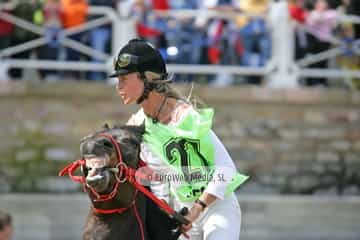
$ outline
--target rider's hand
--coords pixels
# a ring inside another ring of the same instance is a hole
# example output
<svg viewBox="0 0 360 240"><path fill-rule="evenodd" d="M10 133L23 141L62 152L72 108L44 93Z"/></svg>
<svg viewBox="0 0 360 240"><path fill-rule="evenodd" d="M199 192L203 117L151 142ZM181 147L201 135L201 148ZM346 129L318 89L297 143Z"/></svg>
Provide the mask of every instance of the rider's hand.
<svg viewBox="0 0 360 240"><path fill-rule="evenodd" d="M198 205L199 204L194 204L189 211L189 213L184 217L189 220L190 223L186 225L182 225L182 232L185 233L191 229L192 227L192 223L199 217L203 210L202 206Z"/></svg>

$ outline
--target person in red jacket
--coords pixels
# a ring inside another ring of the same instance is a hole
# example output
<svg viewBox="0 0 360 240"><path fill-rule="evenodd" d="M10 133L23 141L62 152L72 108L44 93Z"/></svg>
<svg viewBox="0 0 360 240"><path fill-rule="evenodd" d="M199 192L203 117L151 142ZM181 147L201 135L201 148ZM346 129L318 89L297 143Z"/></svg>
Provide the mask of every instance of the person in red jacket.
<svg viewBox="0 0 360 240"><path fill-rule="evenodd" d="M87 19L89 6L87 0L61 0L62 18L62 26L66 29L77 27L85 23ZM66 59L69 61L80 61L81 55L78 51L68 48L67 48L66 55ZM84 32L79 32L81 33L74 34L70 36L71 39L81 43L84 41ZM78 79L80 77L78 72L72 72L66 77Z"/></svg>
<svg viewBox="0 0 360 240"><path fill-rule="evenodd" d="M306 18L307 16L307 12L303 7L304 1L302 0L293 0L289 1L288 7L291 18L302 24L305 23Z"/></svg>
<svg viewBox="0 0 360 240"><path fill-rule="evenodd" d="M304 6L305 4L304 0L290 0L288 4L288 9L290 17L295 21L300 24L305 24L308 13ZM300 59L304 57L308 51L308 35L303 29L296 27L295 30L295 57L296 59Z"/></svg>

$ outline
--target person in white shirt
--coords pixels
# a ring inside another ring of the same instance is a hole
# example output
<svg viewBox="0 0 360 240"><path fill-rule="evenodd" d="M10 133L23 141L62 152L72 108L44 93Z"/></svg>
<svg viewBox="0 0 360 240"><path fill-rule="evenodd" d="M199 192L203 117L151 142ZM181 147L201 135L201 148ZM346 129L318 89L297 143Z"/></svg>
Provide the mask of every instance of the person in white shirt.
<svg viewBox="0 0 360 240"><path fill-rule="evenodd" d="M241 212L234 190L249 177L238 173L232 160L222 143L211 129L213 114L213 109L196 109L172 89L168 76L165 63L159 51L143 40L133 39L122 48L114 62L115 71L110 77L118 78L117 90L124 104L138 103L141 108L136 114L132 115L128 122L129 125L145 125L145 132L140 154L141 159L158 174L158 178L149 181L151 190L156 196L173 205L176 210L186 207L190 210L185 217L191 222L187 225L183 225L183 232L189 236L191 240L216 240L221 238L229 240L238 240L240 236Z"/></svg>

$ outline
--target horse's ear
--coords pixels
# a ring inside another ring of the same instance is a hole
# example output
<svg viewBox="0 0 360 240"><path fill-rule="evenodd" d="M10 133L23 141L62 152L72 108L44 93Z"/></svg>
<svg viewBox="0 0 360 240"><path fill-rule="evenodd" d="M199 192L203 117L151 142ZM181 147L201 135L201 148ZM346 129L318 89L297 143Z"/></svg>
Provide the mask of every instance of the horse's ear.
<svg viewBox="0 0 360 240"><path fill-rule="evenodd" d="M127 129L131 132L133 133L139 144L140 144L141 140L142 142L143 135L145 132L145 125L141 125L137 126L133 125L127 125L126 128Z"/></svg>
<svg viewBox="0 0 360 240"><path fill-rule="evenodd" d="M140 134L143 135L145 132L145 124L144 123L138 126L139 130L138 128Z"/></svg>
<svg viewBox="0 0 360 240"><path fill-rule="evenodd" d="M102 128L105 130L109 130L110 128L109 124L107 123L105 123Z"/></svg>
<svg viewBox="0 0 360 240"><path fill-rule="evenodd" d="M133 126L134 129L137 134L138 135L142 137L142 136L145 132L145 124L144 124L137 126Z"/></svg>
<svg viewBox="0 0 360 240"><path fill-rule="evenodd" d="M142 136L145 132L145 125L144 123L141 125L114 125L114 129L118 128L119 129L127 129L136 134L136 135L140 135Z"/></svg>

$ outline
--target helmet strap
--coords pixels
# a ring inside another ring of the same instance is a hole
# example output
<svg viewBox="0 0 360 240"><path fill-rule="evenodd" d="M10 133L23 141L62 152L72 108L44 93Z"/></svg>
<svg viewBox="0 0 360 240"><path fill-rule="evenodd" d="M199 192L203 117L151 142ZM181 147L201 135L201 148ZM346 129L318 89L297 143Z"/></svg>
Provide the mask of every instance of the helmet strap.
<svg viewBox="0 0 360 240"><path fill-rule="evenodd" d="M154 88L154 84L153 84L147 80L144 72L140 72L140 77L143 81L144 85L144 90L142 96L140 96L137 100L137 104L141 104L143 101L147 99L150 93Z"/></svg>
<svg viewBox="0 0 360 240"><path fill-rule="evenodd" d="M139 70L140 78L144 84L144 90L142 96L137 99L137 104L141 104L143 101L147 99L151 91L155 90L158 91L162 91L159 89L161 89L164 83L171 82L171 80L166 80L166 79L168 76L167 72L162 74L161 73L160 78L151 80L153 81L148 81L146 77L144 72L140 71Z"/></svg>

